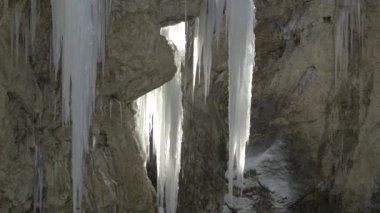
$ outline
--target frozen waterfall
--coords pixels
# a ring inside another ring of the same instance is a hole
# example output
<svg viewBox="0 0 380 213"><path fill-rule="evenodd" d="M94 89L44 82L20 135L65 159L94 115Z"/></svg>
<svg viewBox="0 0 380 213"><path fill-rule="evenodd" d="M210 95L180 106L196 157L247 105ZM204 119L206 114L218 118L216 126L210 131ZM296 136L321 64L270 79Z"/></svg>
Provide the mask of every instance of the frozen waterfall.
<svg viewBox="0 0 380 213"><path fill-rule="evenodd" d="M88 150L89 134L94 108L97 67L98 61L104 64L105 40L105 27L107 6L108 0L83 0L79 1L75 0L51 0L52 7L53 39L53 60L55 71L58 72L60 60L62 65L62 78L63 116L64 124L71 125L72 133L72 179L73 201L73 212L81 212L83 180L84 154Z"/></svg>
<svg viewBox="0 0 380 213"><path fill-rule="evenodd" d="M245 161L245 152L247 143L249 139L250 127L251 93L255 54L255 42L254 27L256 23L255 18L255 8L253 0L227 0L227 15L228 47L229 59L228 63L229 75L229 141L228 145L229 149L229 158L227 175L229 180L228 187L230 196L233 191L233 183L235 175L239 186L243 182Z"/></svg>
<svg viewBox="0 0 380 213"><path fill-rule="evenodd" d="M161 29L161 34L166 37L169 43L171 43L175 54L175 63L177 68L177 72L173 79L162 86L141 97L136 101L137 107L137 114L136 116L137 128L144 151L148 159L150 134L152 133L153 143L153 152L156 156L157 162L157 188L159 212L175 213L177 205L178 189L179 176L181 159L182 125L183 114L182 103L181 78L181 68L184 62L186 43L186 38L185 31L186 25L184 22L179 24L167 27Z"/></svg>

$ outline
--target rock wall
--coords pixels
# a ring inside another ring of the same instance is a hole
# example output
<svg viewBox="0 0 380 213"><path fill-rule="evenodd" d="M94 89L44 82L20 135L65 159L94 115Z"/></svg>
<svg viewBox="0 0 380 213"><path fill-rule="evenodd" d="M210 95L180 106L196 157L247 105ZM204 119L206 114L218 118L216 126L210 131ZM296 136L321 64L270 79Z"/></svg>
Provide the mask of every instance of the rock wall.
<svg viewBox="0 0 380 213"><path fill-rule="evenodd" d="M24 28L29 21L29 1L21 1L0 2L0 40L1 100L0 112L2 125L0 132L1 159L0 170L0 212L33 212L34 210L48 212L71 212L71 150L70 127L62 127L61 116L60 72L54 74L50 61L51 14L50 1L38 1L37 33L33 51L25 57L24 41L21 37ZM135 133L134 112L132 101L151 90L160 86L173 77L176 70L172 50L164 37L160 36L160 29L173 15L164 15L160 12L163 4L179 7L176 1L128 1L114 0L108 28L106 69L104 73L99 72L97 87L97 109L91 133L91 149L86 158L86 169L84 197L84 210L91 212L155 212L155 191L147 175L143 160L143 154ZM19 4L22 11L19 44L19 59L16 67L15 44L11 46L13 38L10 31L16 5ZM188 6L200 4L197 0ZM184 10L179 19L184 19Z"/></svg>
<svg viewBox="0 0 380 213"><path fill-rule="evenodd" d="M334 87L334 33L340 5L336 1L316 0L256 0L257 21L256 32L256 63L253 88L251 137L247 150L245 187L240 196L225 200L226 186L225 173L227 160L228 122L228 82L226 41L224 36L214 45L213 66L210 94L205 103L201 76L193 95L191 57L189 53L183 75L184 135L178 212L380 212L380 180L379 109L380 93L378 65L380 60L380 27L376 24L379 19L380 3L370 0L362 0L361 35L355 30L348 78L338 89ZM189 23L188 41L192 40L193 18L198 15L200 1L154 0L114 0L109 24L106 73L98 75L96 113L93 124L91 150L86 159L84 209L90 212L155 212L155 192L143 164L143 155L135 132L133 100L171 79L175 71L172 51L164 38L159 35L160 27L187 19ZM22 36L19 40L19 58L16 58L15 41L10 32L15 3L22 2L22 27L27 21L28 1L0 1L0 107L0 212L30 212L41 209L46 212L71 212L71 142L69 129L61 124L61 105L59 73L55 76L50 64L50 46L51 18L49 1L39 1L36 39L33 51L25 58ZM187 48L192 49L191 41Z"/></svg>
<svg viewBox="0 0 380 213"><path fill-rule="evenodd" d="M179 188L179 202L178 212L188 213L195 212L219 212L222 210L225 187L225 183L224 176L226 168L226 143L228 139L227 106L228 92L227 54L225 37L221 35L219 46L215 43L213 51L212 73L210 78L211 86L209 96L205 98L204 93L203 72L199 73L197 82L193 94L193 83L191 57L189 58L185 72L182 76L184 117L183 124L184 133L183 134L180 181ZM193 39L192 33L194 25L192 21L189 28L189 41ZM193 46L192 42L188 43L188 49L192 50Z"/></svg>
<svg viewBox="0 0 380 213"><path fill-rule="evenodd" d="M375 133L377 124L376 113L374 109L377 101L376 82L376 66L379 56L376 49L378 29L371 21L378 19L378 3L362 0L362 35L360 39L358 30L354 30L353 45L348 72L349 76L347 81L334 78L334 33L336 29L338 11L342 8L338 1L315 1L284 1L280 7L278 1L263 1L257 5L259 24L256 30L258 37L258 46L257 69L255 75L253 109L253 137L248 156L248 170L255 170L260 183L271 192L271 199L275 207L289 211L336 212L362 212L376 209L376 184L379 159L377 158L379 146L375 143L378 139ZM272 51L268 50L268 38L279 41ZM271 24L260 22L260 18L270 18ZM333 81L341 81L342 87L336 88ZM283 12L278 13L279 7ZM282 14L276 17L273 14ZM265 31L273 35L269 36Z"/></svg>
<svg viewBox="0 0 380 213"><path fill-rule="evenodd" d="M223 212L358 212L379 211L379 149L377 133L378 121L377 92L376 88L378 52L378 28L374 21L378 19L379 4L373 1L362 1L361 16L362 37L357 29L353 35L353 50L350 54L349 77L347 81L334 78L334 35L336 28L338 13L342 6L336 1L313 0L309 1L295 0L256 0L256 7L258 23L255 30L257 38L256 43L257 54L253 89L251 138L247 148L246 169L246 181L242 196L238 196L231 200L225 200ZM222 75L226 62L225 58L220 61L214 59L213 80L211 93L206 105L201 99L202 89L196 89L194 102L191 107L191 95L185 96L185 138L182 159L183 165L182 170L183 174L180 187L180 209L187 213L192 208L200 212L219 212L223 201L221 192L225 190L224 171L227 160L225 154L227 138L227 78ZM191 94L191 80L188 76L185 80L185 93ZM225 46L215 50L216 55L225 51ZM342 86L338 89L333 86L336 79ZM214 131L214 125L218 125Z"/></svg>

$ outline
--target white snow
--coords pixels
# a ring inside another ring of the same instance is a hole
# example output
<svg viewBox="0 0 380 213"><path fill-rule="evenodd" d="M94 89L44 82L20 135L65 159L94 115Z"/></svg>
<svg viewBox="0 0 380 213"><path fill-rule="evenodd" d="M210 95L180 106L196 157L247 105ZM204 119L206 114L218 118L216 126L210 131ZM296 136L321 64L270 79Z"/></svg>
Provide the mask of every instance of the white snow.
<svg viewBox="0 0 380 213"><path fill-rule="evenodd" d="M107 5L108 1L102 0L84 0L80 1L74 0L51 0L52 7L53 37L53 62L56 73L58 73L60 58L62 62L62 77L63 117L64 124L72 126L72 173L73 195L73 212L81 212L83 180L84 154L88 149L89 137L89 132L94 108L96 79L97 63L100 62L104 65L105 37L105 24Z"/></svg>
<svg viewBox="0 0 380 213"><path fill-rule="evenodd" d="M254 211L254 206L256 205L255 201L246 197L235 197L225 196L225 204L223 208L223 213L230 213L232 212L231 209L236 210L233 212L244 213L256 213L255 209Z"/></svg>
<svg viewBox="0 0 380 213"><path fill-rule="evenodd" d="M293 162L289 158L290 153L289 146L287 143L281 140L276 140L269 148L247 159L246 171L256 171L257 177L262 186L269 190L270 192L272 202L277 209L283 209L287 205L298 199L301 195L305 193L305 189L311 183L301 182L298 180L294 180L295 175L292 166ZM297 177L303 177L300 173Z"/></svg>
<svg viewBox="0 0 380 213"><path fill-rule="evenodd" d="M253 30L256 23L255 18L255 9L253 0L241 0L237 1L231 0L227 0L227 16L229 64L229 116L229 158L227 175L229 183L228 186L229 194L232 195L234 178L236 177L238 185L242 185L245 162L245 150L249 138L250 126L251 92L255 53L255 36Z"/></svg>
<svg viewBox="0 0 380 213"><path fill-rule="evenodd" d="M149 152L150 135L152 134L154 151L152 152L156 155L157 163L157 185L158 203L160 212L175 213L177 205L178 187L181 157L182 127L183 112L182 105L181 76L181 70L184 60L186 45L185 22L179 24L167 27L161 29L161 34L166 37L173 47L175 54L175 63L177 67L177 72L174 78L162 86L150 92L137 100L137 113L136 117L137 123L137 128L143 148L147 156Z"/></svg>

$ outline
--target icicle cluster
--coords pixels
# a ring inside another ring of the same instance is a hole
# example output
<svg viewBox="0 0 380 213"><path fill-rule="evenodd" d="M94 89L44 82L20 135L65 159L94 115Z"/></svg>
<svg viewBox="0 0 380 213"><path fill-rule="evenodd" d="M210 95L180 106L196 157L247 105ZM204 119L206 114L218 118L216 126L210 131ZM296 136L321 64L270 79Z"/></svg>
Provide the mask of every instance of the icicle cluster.
<svg viewBox="0 0 380 213"><path fill-rule="evenodd" d="M229 65L229 159L227 175L229 182L229 193L232 193L234 177L241 183L243 178L245 159L245 148L249 138L252 78L254 65L255 51L255 38L253 30L256 23L255 18L255 8L253 0L206 0L202 2L200 17L196 21L193 56L193 94L199 68L203 67L205 90L205 98L208 94L210 85L210 77L212 61L212 45L215 31L217 41L218 40L223 20L223 14L226 2L226 12L228 41Z"/></svg>
<svg viewBox="0 0 380 213"><path fill-rule="evenodd" d="M56 73L58 72L60 61L62 65L62 76L63 120L66 125L72 124L72 172L73 194L73 212L80 212L82 199L84 157L84 153L88 150L89 132L94 108L96 81L97 62L104 64L105 52L106 15L109 5L107 0L51 0L53 25L53 62Z"/></svg>
<svg viewBox="0 0 380 213"><path fill-rule="evenodd" d="M348 77L349 62L352 58L354 51L358 51L354 47L354 33L358 31L358 36L360 40L361 34L361 0L337 0L338 11L337 18L335 33L335 88L339 87L340 83L346 81Z"/></svg>
<svg viewBox="0 0 380 213"><path fill-rule="evenodd" d="M36 31L36 27L37 13L37 0L31 0L30 3L30 34L30 38L32 49L34 48L34 44Z"/></svg>
<svg viewBox="0 0 380 213"><path fill-rule="evenodd" d="M176 212L181 153L183 111L182 106L181 75L181 68L184 60L186 43L185 28L185 23L182 23L161 29L161 34L165 36L173 45L175 49L175 61L177 68L177 72L174 78L159 88L154 90L137 100L137 129L146 154L148 155L149 151L149 143L150 134L152 133L154 151L157 161L157 183L158 204L161 212L163 212L172 213Z"/></svg>
<svg viewBox="0 0 380 213"><path fill-rule="evenodd" d="M11 31L11 53L15 58L15 63L16 67L18 66L20 57L20 39L22 42L22 46L24 49L25 64L27 62L29 54L29 50L30 46L33 50L36 30L37 10L37 0L31 0L29 4L29 12L23 14L23 7L21 2L17 2L14 7L13 15L11 18L11 25L10 23L11 28L10 33Z"/></svg>
<svg viewBox="0 0 380 213"><path fill-rule="evenodd" d="M227 22L228 30L229 74L229 158L228 167L229 193L232 194L233 190L233 182L235 174L239 185L242 186L245 162L245 155L246 145L249 139L250 127L251 93L255 53L255 36L253 30L256 23L255 18L255 8L253 0L227 0Z"/></svg>
<svg viewBox="0 0 380 213"><path fill-rule="evenodd" d="M19 49L20 32L22 12L21 3L19 2L15 4L14 9L14 15L11 20L12 22L10 26L11 26L11 53L15 58L15 63L16 67L18 66L19 58Z"/></svg>
<svg viewBox="0 0 380 213"><path fill-rule="evenodd" d="M42 212L43 206L43 186L44 188L43 181L44 174L43 165L43 156L42 151L39 144L36 143L34 136L32 138L32 144L34 145L35 149L35 166L34 177L33 198L33 212L36 213L38 208L38 212Z"/></svg>
<svg viewBox="0 0 380 213"><path fill-rule="evenodd" d="M196 20L193 51L193 94L194 91L196 80L199 70L203 70L205 100L209 93L211 71L212 61L212 50L214 35L214 31L218 39L221 30L223 19L223 13L225 4L225 0L203 0L201 7L200 16Z"/></svg>

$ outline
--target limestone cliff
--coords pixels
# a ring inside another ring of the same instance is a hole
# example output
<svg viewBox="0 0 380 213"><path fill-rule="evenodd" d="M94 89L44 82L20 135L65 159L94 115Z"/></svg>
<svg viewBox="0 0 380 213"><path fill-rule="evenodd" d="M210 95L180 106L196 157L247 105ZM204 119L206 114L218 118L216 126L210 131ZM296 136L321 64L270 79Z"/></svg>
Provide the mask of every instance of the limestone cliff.
<svg viewBox="0 0 380 213"><path fill-rule="evenodd" d="M373 1L362 1L361 16L362 32L354 31L354 48L350 54L349 78L338 90L334 86L334 44L338 13L342 6L337 1L269 0L264 1L256 0L256 16L258 23L256 27L256 64L253 89L251 138L247 149L246 168L246 181L243 196L225 201L223 212L358 212L379 211L379 146L377 142L378 111L376 105L378 97L376 87L377 65L379 58L377 36L379 32L374 20L378 19L379 4ZM195 208L198 212L220 212L224 201L220 194L225 186L223 168L220 162L226 165L225 151L227 139L227 87L226 58L219 60L219 55L227 50L222 44L214 48L214 65L210 97L205 105L201 98L202 89L196 90L195 103L191 105L191 95L185 97L185 132L183 161L183 175L180 193L180 210L188 212ZM191 93L191 79L186 79L185 92Z"/></svg>
<svg viewBox="0 0 380 213"><path fill-rule="evenodd" d="M1 57L0 61L1 79L1 137L0 141L1 151L0 178L0 212L33 212L34 209L46 212L69 212L71 208L71 141L68 127L62 127L61 116L60 73L54 74L50 64L51 9L49 1L38 1L37 33L34 49L25 57L25 44L21 37L24 28L29 23L29 1L5 1L1 3L0 25ZM97 91L97 109L91 134L93 139L92 147L86 158L86 170L84 198L85 210L91 212L153 212L155 207L155 191L147 175L140 146L135 135L134 112L132 102L136 98L161 85L172 78L176 70L172 51L166 40L160 34L160 29L165 20L171 18L160 14L161 1L122 1L114 0L108 28L107 49L107 65L105 73L99 73ZM19 58L15 58L15 43L10 42L15 34L12 30L16 4L20 4L21 12L20 37L18 43ZM170 0L167 4L173 4Z"/></svg>
<svg viewBox="0 0 380 213"><path fill-rule="evenodd" d="M380 124L380 90L378 65L380 61L380 26L376 23L380 18L380 3L372 0L362 0L361 17L361 32L354 31L353 43L356 48L351 53L348 79L337 89L334 85L334 44L338 10L342 7L334 0L256 0L256 65L254 75L250 142L247 148L245 189L232 200L225 199L226 187L225 173L227 160L228 124L228 58L226 41L223 33L219 42L214 44L210 96L205 99L201 82L192 94L191 54L187 54L187 61L182 78L184 115L181 176L179 192L178 213L227 212L380 212ZM164 0L114 0L108 27L106 71L98 75L96 111L91 132L91 149L86 158L84 205L86 212L155 212L155 190L144 166L143 155L135 130L133 100L172 79L175 72L172 49L159 33L160 27L185 20L189 20L188 49L192 49L194 19L199 13L200 1ZM50 1L40 0L38 6L37 32L34 47L26 57L22 29L27 25L29 0L0 1L0 212L30 212L41 209L45 212L71 212L71 142L69 128L62 126L61 113L60 73L55 74L50 65L50 46L51 22ZM15 8L19 2L21 6L20 38L16 42L12 30Z"/></svg>

